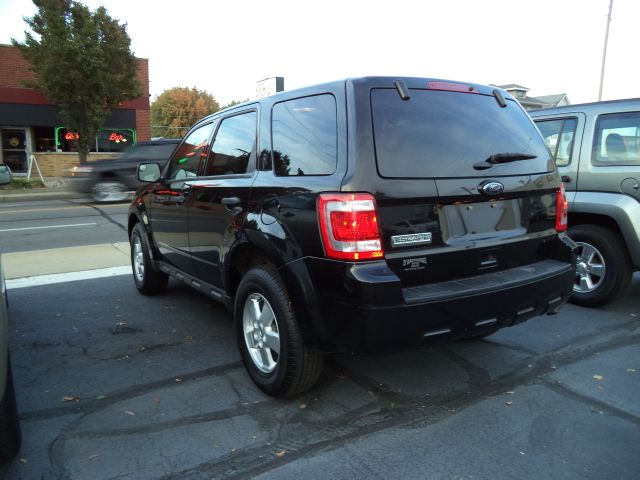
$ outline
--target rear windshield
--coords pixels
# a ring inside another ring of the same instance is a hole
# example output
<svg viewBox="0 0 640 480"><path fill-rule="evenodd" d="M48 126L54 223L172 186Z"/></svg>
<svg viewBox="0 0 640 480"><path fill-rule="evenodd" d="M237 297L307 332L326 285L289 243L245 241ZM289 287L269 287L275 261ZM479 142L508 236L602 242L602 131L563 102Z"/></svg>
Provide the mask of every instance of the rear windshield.
<svg viewBox="0 0 640 480"><path fill-rule="evenodd" d="M372 89L371 102L378 172L382 177L399 178L439 178L517 175L539 173L552 171L554 166L550 153L533 123L523 111L511 100L507 100L507 107L501 108L493 96L443 91L411 89L409 100L402 100L396 89ZM493 158L488 167L485 161Z"/></svg>
<svg viewBox="0 0 640 480"><path fill-rule="evenodd" d="M164 143L160 144L134 145L122 154L122 159L128 159L148 161L166 161L174 150L178 143Z"/></svg>

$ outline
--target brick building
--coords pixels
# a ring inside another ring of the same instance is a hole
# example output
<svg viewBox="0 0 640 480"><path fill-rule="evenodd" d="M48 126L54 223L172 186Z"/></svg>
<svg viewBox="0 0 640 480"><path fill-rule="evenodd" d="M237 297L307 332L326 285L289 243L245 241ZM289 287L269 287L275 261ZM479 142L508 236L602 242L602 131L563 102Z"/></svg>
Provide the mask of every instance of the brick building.
<svg viewBox="0 0 640 480"><path fill-rule="evenodd" d="M34 74L18 49L12 45L0 45L0 134L3 142L0 151L0 162L9 165L15 174L27 173L31 160L35 158L44 176L63 176L67 170L78 163L78 154L73 151L72 133L68 131L59 116L59 108L38 91L24 87L24 81L34 80ZM149 140L151 134L150 117L148 59L138 59L138 73L142 94L140 98L126 102L113 111L96 137L90 156L108 156L110 152L119 152L136 141Z"/></svg>

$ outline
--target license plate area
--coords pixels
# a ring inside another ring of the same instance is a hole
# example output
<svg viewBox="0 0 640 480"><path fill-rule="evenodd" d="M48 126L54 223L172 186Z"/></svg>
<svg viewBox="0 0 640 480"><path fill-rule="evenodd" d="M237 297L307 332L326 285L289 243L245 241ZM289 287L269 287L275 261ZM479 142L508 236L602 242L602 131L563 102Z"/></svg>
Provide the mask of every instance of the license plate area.
<svg viewBox="0 0 640 480"><path fill-rule="evenodd" d="M526 227L523 212L523 199L508 199L487 202L446 205L439 207L441 228L444 242L450 245L455 245L494 238L512 237L526 233Z"/></svg>

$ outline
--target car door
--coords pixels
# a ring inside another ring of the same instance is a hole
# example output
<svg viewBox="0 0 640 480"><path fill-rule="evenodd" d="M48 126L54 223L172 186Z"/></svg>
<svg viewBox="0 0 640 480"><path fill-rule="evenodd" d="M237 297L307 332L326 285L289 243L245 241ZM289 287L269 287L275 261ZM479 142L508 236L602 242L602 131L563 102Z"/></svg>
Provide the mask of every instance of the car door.
<svg viewBox="0 0 640 480"><path fill-rule="evenodd" d="M240 233L240 228L246 215L252 181L255 173L257 111L253 109L232 114L220 120L204 170L203 177L192 183L191 194L189 202L189 241L196 277L220 289L224 288L222 270L225 255L237 240Z"/></svg>
<svg viewBox="0 0 640 480"><path fill-rule="evenodd" d="M189 249L188 225L190 197L192 193L192 187L200 169L208 156L210 137L215 123L206 123L195 128L188 134L173 155L166 168L162 179L153 186L149 209L155 242L165 261L183 272L192 275L194 271Z"/></svg>

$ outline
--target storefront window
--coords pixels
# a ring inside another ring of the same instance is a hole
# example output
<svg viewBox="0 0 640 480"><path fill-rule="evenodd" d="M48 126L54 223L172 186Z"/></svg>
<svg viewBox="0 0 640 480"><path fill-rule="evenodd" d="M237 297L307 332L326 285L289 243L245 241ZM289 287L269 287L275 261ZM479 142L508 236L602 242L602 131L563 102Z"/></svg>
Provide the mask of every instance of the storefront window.
<svg viewBox="0 0 640 480"><path fill-rule="evenodd" d="M34 143L35 146L34 151L39 152L56 152L55 137L55 132L54 128L50 127L33 127L32 129L34 137L35 142Z"/></svg>
<svg viewBox="0 0 640 480"><path fill-rule="evenodd" d="M97 135L95 141L90 148L90 152L119 152L123 151L135 143L136 139L135 130L131 129L105 129L100 129ZM59 126L56 130L56 141L58 150L64 152L74 152L78 151L77 142L77 133L68 130Z"/></svg>

